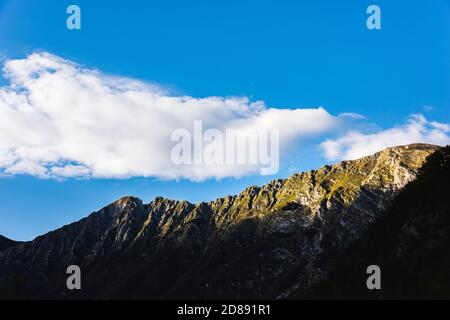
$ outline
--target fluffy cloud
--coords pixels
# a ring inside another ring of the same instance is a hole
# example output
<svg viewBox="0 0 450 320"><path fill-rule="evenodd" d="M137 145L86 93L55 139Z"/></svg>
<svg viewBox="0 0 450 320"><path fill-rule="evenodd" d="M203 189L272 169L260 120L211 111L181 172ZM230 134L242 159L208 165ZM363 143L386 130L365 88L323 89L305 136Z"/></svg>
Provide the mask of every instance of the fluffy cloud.
<svg viewBox="0 0 450 320"><path fill-rule="evenodd" d="M450 144L450 125L436 122L428 121L422 114L417 114L411 116L405 124L392 128L370 134L366 134L356 131L350 131L341 137L334 140L327 140L321 144L327 158L331 160L354 159L372 154L387 147L417 143L426 143L438 145L443 145Z"/></svg>
<svg viewBox="0 0 450 320"><path fill-rule="evenodd" d="M177 166L171 161L170 154L174 144L171 140L171 133L178 128L192 129L194 121L201 120L206 128L215 128L222 130L233 128L269 128L280 129L281 148L296 139L312 135L317 135L335 128L345 116L332 116L324 108L298 109L283 109L269 108L262 102L252 102L242 97L215 97L197 98L189 96L174 96L158 86L131 79L107 75L97 70L90 69L48 53L34 53L24 59L10 60L4 63L3 73L9 84L0 88L0 173L4 175L27 174L40 177L66 178L70 177L121 178L138 176L145 177L158 177L172 179L185 178L199 180L209 178L235 177L256 172L259 166L206 165Z"/></svg>

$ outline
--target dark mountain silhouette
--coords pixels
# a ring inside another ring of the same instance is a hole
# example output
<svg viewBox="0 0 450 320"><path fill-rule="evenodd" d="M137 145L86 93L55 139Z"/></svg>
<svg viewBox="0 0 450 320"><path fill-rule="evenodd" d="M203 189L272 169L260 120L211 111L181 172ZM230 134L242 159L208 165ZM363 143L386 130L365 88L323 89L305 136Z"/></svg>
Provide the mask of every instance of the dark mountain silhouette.
<svg viewBox="0 0 450 320"><path fill-rule="evenodd" d="M17 244L18 242L12 240L7 238L0 235L0 250L3 250L13 246Z"/></svg>
<svg viewBox="0 0 450 320"><path fill-rule="evenodd" d="M342 299L346 298L371 299L450 299L450 147L445 147L430 156L423 168L417 180L409 184L395 200L390 208L372 225L361 239L353 243L337 261L329 279L317 291L314 297ZM381 269L381 290L369 291L366 286L366 268L370 265L378 265Z"/></svg>
<svg viewBox="0 0 450 320"><path fill-rule="evenodd" d="M426 158L439 148L431 145L417 144L386 149L371 156L352 161L346 161L309 172L294 175L284 180L276 180L262 187L250 187L240 194L198 204L159 198L147 204L136 198L125 197L79 221L25 243L0 250L0 298L76 299L81 298L109 299L122 298L174 299L179 298L221 299L286 298L308 294L326 278L335 259L353 242L361 238L368 226L375 221L404 187L415 179ZM66 268L70 265L79 265L82 271L82 291L69 291L66 286Z"/></svg>

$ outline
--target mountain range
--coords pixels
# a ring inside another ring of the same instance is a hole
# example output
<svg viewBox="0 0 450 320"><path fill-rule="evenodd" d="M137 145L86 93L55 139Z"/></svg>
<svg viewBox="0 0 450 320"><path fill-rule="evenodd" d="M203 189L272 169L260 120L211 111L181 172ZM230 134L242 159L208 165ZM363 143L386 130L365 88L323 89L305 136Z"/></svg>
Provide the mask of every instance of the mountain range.
<svg viewBox="0 0 450 320"><path fill-rule="evenodd" d="M448 246L445 229L449 208L444 200L448 190L442 170L447 174L449 150L425 143L388 148L368 157L325 166L317 170L292 175L288 178L275 180L261 187L253 186L236 195L196 204L159 197L147 204L135 197L124 197L81 220L27 242L15 242L0 236L0 299L286 299L354 296L365 284L365 265L378 263L388 265L394 255L399 265L390 274L400 273L401 266L416 263L415 256L428 257L433 261L422 270L431 271L440 260L436 255ZM77 264L82 269L82 290L68 290L66 286L66 267ZM402 290L402 281L386 297L398 297ZM439 192L432 191L433 178L439 180ZM429 295L438 291L443 295L450 292L429 288ZM414 276L411 266L407 279ZM411 207L404 206L405 196ZM381 296L365 293L368 298ZM440 248L435 254L435 242ZM342 280L353 277L353 282Z"/></svg>

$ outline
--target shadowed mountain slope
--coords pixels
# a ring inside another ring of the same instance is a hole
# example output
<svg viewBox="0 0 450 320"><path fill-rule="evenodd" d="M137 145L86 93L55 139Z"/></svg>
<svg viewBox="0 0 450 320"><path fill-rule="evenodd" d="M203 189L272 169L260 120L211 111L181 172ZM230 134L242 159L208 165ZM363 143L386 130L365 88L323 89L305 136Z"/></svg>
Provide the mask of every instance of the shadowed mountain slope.
<svg viewBox="0 0 450 320"><path fill-rule="evenodd" d="M371 156L352 161L345 161L316 170L294 175L284 180L276 180L262 187L250 187L238 195L225 197L206 203L192 204L188 202L158 198L146 205L136 198L125 197L79 221L25 243L0 251L0 298L151 298L155 299L174 298L286 298L309 290L326 277L335 258L354 241L360 238L367 228L392 201L405 185L414 180L425 159L439 148L429 145L417 144L386 149ZM82 291L69 291L66 287L66 267L73 264L80 265L82 272Z"/></svg>
<svg viewBox="0 0 450 320"><path fill-rule="evenodd" d="M13 246L17 244L18 242L12 240L7 238L0 235L0 251L8 248Z"/></svg>
<svg viewBox="0 0 450 320"><path fill-rule="evenodd" d="M450 177L450 147L445 147L435 153L429 158L417 180L408 185L394 201L391 207L372 225L361 239L353 243L337 261L328 281L324 283L316 293L316 297L327 298L387 299L427 299L450 298ZM381 290L369 291L366 286L366 268L370 265L378 265L381 269Z"/></svg>

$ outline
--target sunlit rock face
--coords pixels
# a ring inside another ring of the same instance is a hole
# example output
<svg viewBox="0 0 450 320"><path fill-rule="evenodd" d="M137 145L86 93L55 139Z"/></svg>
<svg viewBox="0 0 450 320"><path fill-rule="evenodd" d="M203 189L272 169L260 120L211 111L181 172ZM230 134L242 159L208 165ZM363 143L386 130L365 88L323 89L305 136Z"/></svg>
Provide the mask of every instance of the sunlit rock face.
<svg viewBox="0 0 450 320"><path fill-rule="evenodd" d="M448 253L450 249L450 147L448 146L437 151L428 158L417 179L406 186L376 221L370 225L361 238L355 241L334 261L332 270L324 281L310 293L310 298L323 299L450 299L450 257ZM372 265L377 265L381 274L381 290L367 290L367 276L365 270ZM290 296L293 298L302 297L300 291Z"/></svg>
<svg viewBox="0 0 450 320"><path fill-rule="evenodd" d="M398 193L410 182L414 180L427 157L439 148L435 146L416 144L387 149L362 159L342 162L316 170L294 175L284 180L276 180L262 187L249 187L240 194L198 204L159 198L145 205L137 198L125 197L77 222L37 238L30 242L4 245L0 238L0 298L198 298L289 298L293 293L306 292L326 277L335 258L351 243L362 236L367 227L387 208ZM66 287L66 267L73 264L79 265L82 271L83 290L68 291Z"/></svg>

